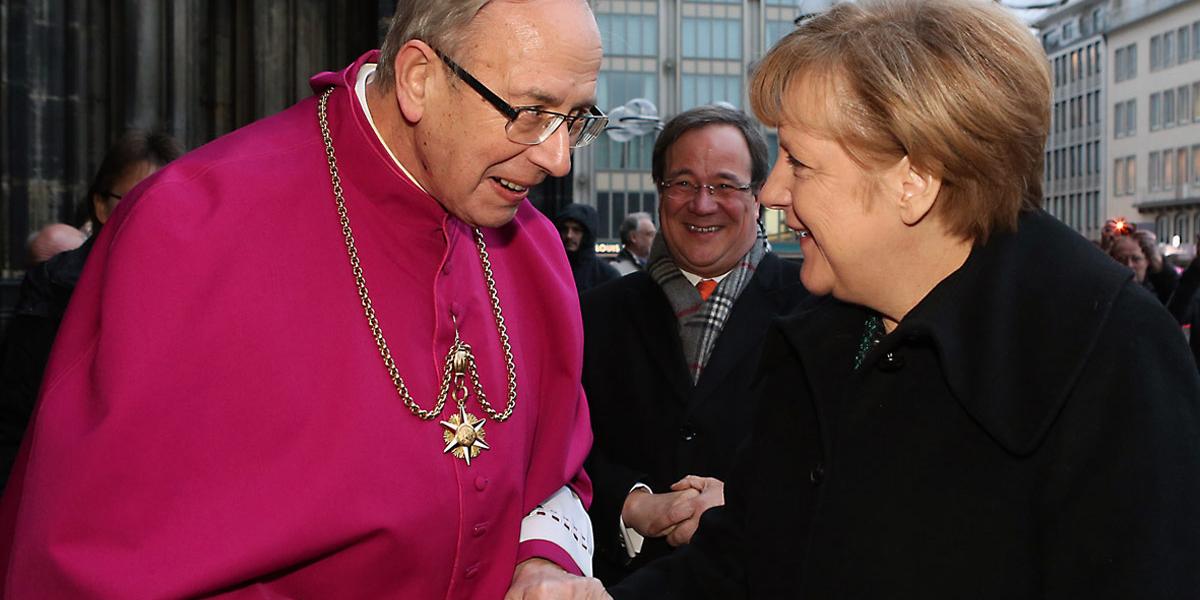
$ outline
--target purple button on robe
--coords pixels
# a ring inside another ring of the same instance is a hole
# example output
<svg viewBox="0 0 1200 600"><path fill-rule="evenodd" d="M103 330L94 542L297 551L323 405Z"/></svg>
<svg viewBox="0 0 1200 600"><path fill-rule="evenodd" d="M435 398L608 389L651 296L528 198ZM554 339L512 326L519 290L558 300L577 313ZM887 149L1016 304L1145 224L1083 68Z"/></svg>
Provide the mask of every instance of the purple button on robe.
<svg viewBox="0 0 1200 600"><path fill-rule="evenodd" d="M196 150L148 179L123 201L97 242L56 342L33 423L3 502L6 598L170 598L208 596L239 598L502 598L519 558L540 554L561 561L565 553L538 552L539 542L518 543L521 518L565 484L588 502L591 490L581 465L592 440L580 380L582 342L576 295L559 239L549 222L526 202L508 226L484 230L515 358L519 395L511 420L486 423L488 449L470 463L443 454L442 426L413 416L394 390L363 315L338 221L313 97ZM404 177L371 129L353 92L356 71L374 51L343 71L313 77L314 90L335 86L328 111L349 213L373 304L400 372L417 403L428 409L435 404L445 352L454 338L453 314L464 342L473 345L487 398L501 411L507 396L506 370L472 231ZM467 410L485 417L472 396ZM449 400L441 418L457 412Z"/></svg>

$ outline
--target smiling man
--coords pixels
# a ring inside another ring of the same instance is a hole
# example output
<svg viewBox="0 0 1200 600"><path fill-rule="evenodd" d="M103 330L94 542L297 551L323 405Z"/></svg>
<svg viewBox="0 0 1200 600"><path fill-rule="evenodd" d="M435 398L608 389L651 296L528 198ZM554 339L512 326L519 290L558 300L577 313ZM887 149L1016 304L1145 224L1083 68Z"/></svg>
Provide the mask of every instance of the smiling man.
<svg viewBox="0 0 1200 600"><path fill-rule="evenodd" d="M548 176L568 173L571 149L592 142L606 121L593 104L602 49L595 20L584 0L415 0L400 2L382 51L369 53L344 70L312 78L313 98L209 144L154 175L125 198L98 240L51 359L33 429L5 496L6 597L603 598L604 592L591 574L591 528L582 504L590 500L590 485L581 468L591 439L580 381L582 334L571 277L554 228L525 200L529 189Z"/></svg>
<svg viewBox="0 0 1200 600"><path fill-rule="evenodd" d="M597 495L591 511L597 532L597 576L611 585L650 560L688 542L704 510L723 503L723 481L732 470L737 447L749 433L753 408L746 401L764 332L774 316L795 310L808 296L799 280L799 268L767 252L758 228L758 191L768 174L767 148L761 135L745 113L711 105L683 112L666 124L653 150L653 177L660 189L660 234L653 243L646 268L584 294L582 302L585 334L584 385L590 399L595 445L587 463Z"/></svg>

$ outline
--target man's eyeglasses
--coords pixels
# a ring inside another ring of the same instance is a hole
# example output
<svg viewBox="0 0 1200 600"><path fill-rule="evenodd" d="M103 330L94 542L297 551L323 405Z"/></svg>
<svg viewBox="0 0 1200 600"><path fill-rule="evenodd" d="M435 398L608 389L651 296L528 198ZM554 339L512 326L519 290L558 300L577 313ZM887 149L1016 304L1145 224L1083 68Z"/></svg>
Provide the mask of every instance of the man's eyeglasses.
<svg viewBox="0 0 1200 600"><path fill-rule="evenodd" d="M689 201L697 197L702 189L707 189L710 196L724 200L742 199L752 188L752 184L734 185L726 183L714 184L701 184L683 179L658 183L663 196L669 199L681 201Z"/></svg>
<svg viewBox="0 0 1200 600"><path fill-rule="evenodd" d="M605 129L608 119L595 105L582 114L569 115L533 107L514 107L502 99L464 69L440 51L435 49L436 53L455 75L478 93L507 118L506 133L509 140L523 145L537 145L549 138L564 122L567 126L570 148L579 148L594 142Z"/></svg>

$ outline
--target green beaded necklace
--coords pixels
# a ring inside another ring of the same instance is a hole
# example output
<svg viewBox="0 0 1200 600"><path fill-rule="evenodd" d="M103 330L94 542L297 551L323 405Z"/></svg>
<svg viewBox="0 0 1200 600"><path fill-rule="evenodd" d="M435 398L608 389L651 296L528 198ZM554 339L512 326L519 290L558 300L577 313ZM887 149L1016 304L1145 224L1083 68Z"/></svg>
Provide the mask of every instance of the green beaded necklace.
<svg viewBox="0 0 1200 600"><path fill-rule="evenodd" d="M882 319L877 315L872 315L866 319L862 336L859 343L854 366L855 370L860 369L868 352L881 341L885 334L885 331Z"/></svg>

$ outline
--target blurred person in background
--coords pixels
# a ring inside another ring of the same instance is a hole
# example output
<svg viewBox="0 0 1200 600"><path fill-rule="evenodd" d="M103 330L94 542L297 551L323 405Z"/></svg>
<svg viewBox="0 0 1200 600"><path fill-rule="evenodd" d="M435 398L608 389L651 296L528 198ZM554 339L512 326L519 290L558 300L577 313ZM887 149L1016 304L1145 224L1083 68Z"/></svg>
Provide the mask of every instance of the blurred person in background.
<svg viewBox="0 0 1200 600"><path fill-rule="evenodd" d="M1150 262L1142 246L1133 235L1114 237L1108 248L1109 256L1132 271L1134 281L1152 293L1154 293L1153 286L1146 280Z"/></svg>
<svg viewBox="0 0 1200 600"><path fill-rule="evenodd" d="M1142 249L1147 261L1146 273L1144 280L1163 304L1167 304L1179 283L1179 273L1171 265L1166 263L1156 236L1153 232L1143 229L1134 232L1133 237Z"/></svg>
<svg viewBox="0 0 1200 600"><path fill-rule="evenodd" d="M865 0L839 4L803 23L771 49L754 72L749 101L762 122L779 130L780 155L759 197L765 206L785 211L787 225L799 233L805 258L800 277L811 293L831 295L821 308L779 321L764 347L755 428L738 473L726 484L726 506L708 510L689 546L637 572L612 591L614 598L996 599L1028 598L1157 599L1193 597L1200 581L1200 378L1170 314L1123 268L1041 209L1044 147L1050 122L1051 78L1042 45L1010 11L994 2L977 0Z"/></svg>
<svg viewBox="0 0 1200 600"><path fill-rule="evenodd" d="M63 223L53 223L48 225L31 235L28 245L29 257L29 263L31 267L41 264L60 253L77 248L88 238L81 230Z"/></svg>
<svg viewBox="0 0 1200 600"><path fill-rule="evenodd" d="M627 215L620 225L619 231L622 247L620 251L611 263L622 276L645 269L647 259L657 231L651 214L644 212L635 212Z"/></svg>
<svg viewBox="0 0 1200 600"><path fill-rule="evenodd" d="M1193 256L1189 264L1180 275L1178 284L1167 306L1172 315L1176 317L1179 323L1187 328L1190 347L1198 368L1200 368L1200 256ZM1200 253L1200 234L1196 234L1195 247Z"/></svg>
<svg viewBox="0 0 1200 600"><path fill-rule="evenodd" d="M64 230L55 234L77 243L73 249L60 253L28 270L21 284L20 295L13 319L0 346L0 487L5 484L32 413L52 345L96 237L84 239L80 231L70 226L58 224L50 227ZM120 136L107 151L90 186L87 200L94 229L99 230L123 196L144 179L182 154L182 145L166 133L131 130Z"/></svg>
<svg viewBox="0 0 1200 600"><path fill-rule="evenodd" d="M594 287L619 278L620 274L612 265L595 254L596 231L598 227L598 214L594 207L579 203L571 203L564 207L555 220L572 273L576 288L580 294Z"/></svg>

